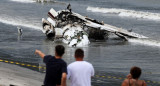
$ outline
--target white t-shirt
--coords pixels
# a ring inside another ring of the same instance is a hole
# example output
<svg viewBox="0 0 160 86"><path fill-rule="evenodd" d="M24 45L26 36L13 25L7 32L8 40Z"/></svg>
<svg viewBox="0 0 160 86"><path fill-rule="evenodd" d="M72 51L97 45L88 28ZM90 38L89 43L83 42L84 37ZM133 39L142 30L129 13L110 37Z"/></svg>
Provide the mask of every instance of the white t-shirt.
<svg viewBox="0 0 160 86"><path fill-rule="evenodd" d="M68 65L67 69L68 71L67 78L71 80L71 86L91 86L91 76L94 76L94 69L92 65L93 64L88 63L90 62L82 61L76 61Z"/></svg>

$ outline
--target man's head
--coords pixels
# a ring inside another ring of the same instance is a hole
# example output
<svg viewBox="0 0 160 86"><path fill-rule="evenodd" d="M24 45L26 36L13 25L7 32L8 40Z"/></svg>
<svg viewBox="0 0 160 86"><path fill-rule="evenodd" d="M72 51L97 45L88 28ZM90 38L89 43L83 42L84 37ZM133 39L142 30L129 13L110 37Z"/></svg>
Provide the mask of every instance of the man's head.
<svg viewBox="0 0 160 86"><path fill-rule="evenodd" d="M57 45L55 48L55 52L56 56L58 56L62 57L65 52L65 49L63 45Z"/></svg>
<svg viewBox="0 0 160 86"><path fill-rule="evenodd" d="M75 58L83 59L84 55L84 51L83 50L79 48L80 49L76 49L75 54Z"/></svg>
<svg viewBox="0 0 160 86"><path fill-rule="evenodd" d="M138 67L135 66L131 68L130 73L131 74L133 79L138 79L140 77L141 73L141 69Z"/></svg>

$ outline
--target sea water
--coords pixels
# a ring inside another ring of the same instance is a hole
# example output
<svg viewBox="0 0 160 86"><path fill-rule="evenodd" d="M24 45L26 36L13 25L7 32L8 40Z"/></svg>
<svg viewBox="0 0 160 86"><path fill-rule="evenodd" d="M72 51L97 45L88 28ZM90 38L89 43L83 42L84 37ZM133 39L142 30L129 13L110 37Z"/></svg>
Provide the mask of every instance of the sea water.
<svg viewBox="0 0 160 86"><path fill-rule="evenodd" d="M87 16L97 20L118 27L129 30L132 29L132 31L150 38L146 39L129 39L129 41L125 41L114 36L110 34L110 38L108 40L100 41L91 41L90 45L83 47L79 47L85 51L85 60L86 60L94 65L96 75L103 76L113 76L120 77L124 78L128 74L131 67L134 66L139 66L142 70L142 74L141 79L155 81L160 81L160 64L159 66L160 60L160 24L159 20L160 8L160 1L156 0L95 0L58 0L55 2L39 3L33 0L0 0L0 59L1 59L29 64L38 65L43 63L42 59L34 54L35 49L39 49L47 55L49 54L54 55L54 48L57 44L61 44L65 46L66 50L64 57L64 59L68 64L74 61L74 52L76 48L72 47L58 41L51 40L47 39L45 35L41 32L42 27L41 18L47 18L47 13L50 8L54 8L56 11L66 9L67 5L70 3L73 11L78 13L84 16ZM115 79L111 79L99 77L100 78L96 77L92 80L92 84L96 86L105 86L109 85L116 86L120 85L123 80ZM17 32L17 26L23 28L23 33L20 37ZM159 86L158 82L154 84L152 83L147 83L151 86ZM30 67L24 67L27 68L32 69L38 72L38 70ZM105 9L105 11L110 11L107 13L100 9ZM89 11L88 9L92 7Z"/></svg>

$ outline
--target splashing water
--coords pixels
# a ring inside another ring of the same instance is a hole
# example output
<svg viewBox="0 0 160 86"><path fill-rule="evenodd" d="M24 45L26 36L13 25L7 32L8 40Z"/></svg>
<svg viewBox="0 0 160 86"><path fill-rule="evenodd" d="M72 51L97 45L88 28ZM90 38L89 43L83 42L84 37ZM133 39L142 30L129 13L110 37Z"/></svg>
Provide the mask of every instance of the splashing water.
<svg viewBox="0 0 160 86"><path fill-rule="evenodd" d="M111 8L107 8L93 7L88 7L86 10L93 12L107 13L118 14L120 16L127 17L140 18L145 19L156 20L160 20L160 13L155 13L147 12L139 11L129 10L123 9Z"/></svg>

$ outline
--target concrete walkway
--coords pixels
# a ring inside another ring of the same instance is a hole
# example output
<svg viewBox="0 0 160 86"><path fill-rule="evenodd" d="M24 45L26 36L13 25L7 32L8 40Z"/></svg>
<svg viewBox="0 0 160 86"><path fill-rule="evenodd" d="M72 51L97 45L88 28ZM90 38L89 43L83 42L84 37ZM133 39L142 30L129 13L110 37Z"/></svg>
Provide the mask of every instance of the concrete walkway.
<svg viewBox="0 0 160 86"><path fill-rule="evenodd" d="M34 71L33 71L29 69L20 67L16 65L13 65L5 63L0 62L0 86L10 86L11 84L17 86L41 86L43 84L43 80L45 75L45 73L41 73Z"/></svg>

